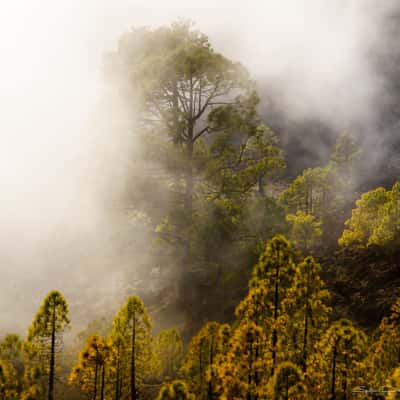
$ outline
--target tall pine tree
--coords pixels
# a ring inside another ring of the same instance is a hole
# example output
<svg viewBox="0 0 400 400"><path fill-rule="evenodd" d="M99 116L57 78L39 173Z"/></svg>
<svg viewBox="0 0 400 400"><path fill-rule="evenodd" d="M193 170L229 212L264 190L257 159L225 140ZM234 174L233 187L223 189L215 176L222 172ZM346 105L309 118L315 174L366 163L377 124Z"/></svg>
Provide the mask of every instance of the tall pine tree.
<svg viewBox="0 0 400 400"><path fill-rule="evenodd" d="M37 378L39 371L43 374L48 376L47 394L48 400L54 400L54 389L56 366L56 354L61 350L63 333L70 323L68 315L68 306L67 302L61 293L57 291L51 291L44 299L28 331L25 348L27 350L30 366L29 368L37 372L30 374L30 378ZM37 382L29 382L29 383L37 384Z"/></svg>

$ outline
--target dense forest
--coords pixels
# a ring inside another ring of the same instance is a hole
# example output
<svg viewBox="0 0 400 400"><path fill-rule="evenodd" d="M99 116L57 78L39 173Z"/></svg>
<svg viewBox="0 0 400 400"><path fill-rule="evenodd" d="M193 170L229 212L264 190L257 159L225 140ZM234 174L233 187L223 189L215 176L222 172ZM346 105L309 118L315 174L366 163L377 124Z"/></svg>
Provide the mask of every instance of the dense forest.
<svg viewBox="0 0 400 400"><path fill-rule="evenodd" d="M184 21L160 28L133 28L122 36L115 51L105 54L103 76L114 96L118 96L128 111L130 161L117 193L108 199L130 224L137 254L131 263L140 267L140 276L126 274L126 300L110 313L106 310L86 319L84 330L71 330L68 301L58 289L48 293L23 337L11 332L0 339L0 400L84 399L99 400L180 399L221 400L301 399L400 398L400 185L395 174L388 171L390 157L395 158L397 145L392 136L384 140L391 152L379 167L369 165L370 153L359 129L335 132L326 157L313 157L313 149L303 149L299 143L284 138L284 130L319 132L328 129L316 121L306 121L301 127L290 126L281 109L272 107L273 98L262 97L259 84L253 80L245 66L215 51L208 37ZM398 123L394 92L381 123L392 128ZM373 55L380 60L389 55Z"/></svg>

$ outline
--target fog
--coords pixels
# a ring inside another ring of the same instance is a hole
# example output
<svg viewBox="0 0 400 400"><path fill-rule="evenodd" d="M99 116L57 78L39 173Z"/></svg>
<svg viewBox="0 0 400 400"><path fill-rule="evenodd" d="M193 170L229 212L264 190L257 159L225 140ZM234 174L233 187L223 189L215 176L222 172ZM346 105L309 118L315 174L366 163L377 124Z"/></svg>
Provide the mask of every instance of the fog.
<svg viewBox="0 0 400 400"><path fill-rule="evenodd" d="M365 131L371 144L380 142L376 129L379 112L378 102L385 94L384 78L375 68L370 55L382 44L381 30L396 4L391 1L347 0L294 2L269 0L240 2L220 1L91 0L51 1L3 0L0 12L0 173L1 192L0 215L0 332L11 330L24 331L43 297L51 289L60 289L72 303L73 318L83 311L78 307L85 299L92 309L116 308L120 299L118 288L126 270L135 276L136 261L120 250L122 244L144 239L136 238L118 206L118 195L130 153L130 114L109 88L102 73L103 54L116 48L119 36L133 25L159 26L181 18L192 20L197 28L209 35L215 48L230 57L243 63L269 96L273 95L290 118L318 118L336 131L355 126L369 127ZM109 255L107 262L97 260L98 252Z"/></svg>

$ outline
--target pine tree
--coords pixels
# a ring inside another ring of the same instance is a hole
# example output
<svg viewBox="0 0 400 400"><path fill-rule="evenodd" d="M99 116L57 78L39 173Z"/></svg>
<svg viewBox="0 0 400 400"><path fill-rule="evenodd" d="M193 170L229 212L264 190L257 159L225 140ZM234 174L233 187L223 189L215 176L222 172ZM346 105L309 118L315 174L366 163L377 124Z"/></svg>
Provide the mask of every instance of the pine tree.
<svg viewBox="0 0 400 400"><path fill-rule="evenodd" d="M165 383L160 390L156 400L195 400L195 396L189 392L188 387L184 381L176 380L169 383Z"/></svg>
<svg viewBox="0 0 400 400"><path fill-rule="evenodd" d="M355 163L359 154L358 147L349 135L345 134L338 137L335 147L331 156L331 160L326 166L305 169L300 175L295 178L291 184L280 196L279 201L285 208L288 214L296 215L297 211L309 215L315 216L315 222L320 223L321 227L323 243L328 244L332 243L332 236L335 240L340 235L342 228L342 224L346 218L344 211L354 196L353 179L353 172Z"/></svg>
<svg viewBox="0 0 400 400"><path fill-rule="evenodd" d="M218 385L219 399L223 400L238 399L254 400L263 398L262 394L269 378L267 370L271 367L271 361L268 354L265 353L267 338L263 328L248 320L243 320L235 330L229 344L229 349L226 354L218 364Z"/></svg>
<svg viewBox="0 0 400 400"><path fill-rule="evenodd" d="M369 239L368 244L372 244L380 246L397 247L400 242L400 183L396 183L388 193L388 201L380 208L378 216L378 223Z"/></svg>
<svg viewBox="0 0 400 400"><path fill-rule="evenodd" d="M299 400L307 398L307 394L303 379L303 373L298 367L298 366L290 362L282 362L278 367L273 377L269 382L266 393L266 398L270 398L274 400Z"/></svg>
<svg viewBox="0 0 400 400"><path fill-rule="evenodd" d="M68 304L60 292L56 291L51 291L44 299L29 329L24 348L29 360L29 365L26 371L29 383L35 386L39 390L37 385L41 386L39 382L43 379L38 379L41 375L48 374L48 383L47 390L48 400L54 400L54 387L56 359L56 354L61 351L62 341L62 334L68 326L70 322L68 316Z"/></svg>
<svg viewBox="0 0 400 400"><path fill-rule="evenodd" d="M282 334L284 330L285 316L283 312L283 302L287 295L288 290L292 283L293 274L295 267L293 260L293 251L290 244L283 236L277 235L267 243L265 251L260 257L258 264L254 267L249 286L250 286L249 293L247 297L238 308L237 313L238 317L245 317L254 320L261 326L271 332L271 346L270 344L272 362L271 367L271 376L273 376L276 366L278 362L277 357L279 349L279 343L282 338ZM251 317L253 310L257 310L256 314Z"/></svg>
<svg viewBox="0 0 400 400"><path fill-rule="evenodd" d="M133 88L136 96L139 142L145 148L146 156L151 159L152 170L157 166L160 173L144 174L145 186L152 186L152 194L156 184L173 199L173 208L160 215L148 200L142 202L141 206L156 223L157 245L167 247L172 266L181 268L177 286L182 303L185 307L193 301L194 294L189 275L199 264L204 268L204 260L211 257L209 252L199 250L208 246L200 244L203 231L197 228L208 220L212 226L214 219L202 218L209 210L220 209L221 203L227 204L225 211L241 208L244 198L252 198L256 190L262 195L267 178L271 173L284 167L283 158L274 134L263 124L257 111L259 100L248 74L244 67L228 59L214 50L208 38L185 23L175 23L170 26L157 29L135 28L121 37L117 51L108 57L109 70L123 75L125 93ZM218 231L208 230L215 232L213 242L224 243L224 235L218 236ZM142 196L140 191L136 191L131 197ZM240 220L235 213L231 219Z"/></svg>
<svg viewBox="0 0 400 400"><path fill-rule="evenodd" d="M162 330L158 335L155 341L155 350L156 356L160 365L160 373L161 377L176 378L182 360L183 354L183 344L180 333L179 334L178 330L173 328L173 329Z"/></svg>
<svg viewBox="0 0 400 400"><path fill-rule="evenodd" d="M315 215L318 219L322 219L325 214L331 206L334 181L334 174L331 168L327 167L320 167L305 169L302 174L295 178L291 184L280 196L280 201L286 208L289 213L294 214L299 211L308 214Z"/></svg>
<svg viewBox="0 0 400 400"><path fill-rule="evenodd" d="M13 400L18 398L18 383L17 374L14 367L10 361L0 359L0 400Z"/></svg>
<svg viewBox="0 0 400 400"><path fill-rule="evenodd" d="M22 346L22 342L19 335L15 334L7 334L0 342L0 358L5 359L11 361L17 359L21 357Z"/></svg>
<svg viewBox="0 0 400 400"><path fill-rule="evenodd" d="M114 346L114 351L120 352L115 362L119 362L118 371L118 379L114 382L120 392L116 398L119 399L128 395L131 400L137 400L144 380L154 368L154 358L152 352L151 321L146 309L141 299L132 295L114 317L111 335ZM129 371L129 375L127 381L121 383L122 371Z"/></svg>
<svg viewBox="0 0 400 400"><path fill-rule="evenodd" d="M290 226L289 237L292 242L303 251L307 252L317 244L318 240L322 234L321 226L321 222L317 221L315 217L311 214L307 214L299 210L296 214L289 214L285 217Z"/></svg>
<svg viewBox="0 0 400 400"><path fill-rule="evenodd" d="M400 367L397 367L393 372L391 376L387 379L386 384L389 388L396 390L396 392L392 392L387 395L386 399L389 400L399 400L400 398L399 387L400 389Z"/></svg>
<svg viewBox="0 0 400 400"><path fill-rule="evenodd" d="M215 377L212 371L208 371L214 363L220 350L220 346L219 342L221 325L215 322L207 322L192 339L182 364L181 372L190 384L191 391L195 394L197 399L204 399L211 400L215 398Z"/></svg>
<svg viewBox="0 0 400 400"><path fill-rule="evenodd" d="M88 393L91 399L94 400L98 399L105 400L106 373L110 358L110 347L105 339L97 335L89 337L83 350L79 354L79 360L72 370L69 379L70 384L75 385L80 387L82 391Z"/></svg>
<svg viewBox="0 0 400 400"><path fill-rule="evenodd" d="M370 239L379 225L379 216L383 207L389 200L389 193L383 188L381 187L362 194L360 198L356 202L356 207L352 211L351 218L345 222L346 227L338 243L342 246L349 246L364 247L371 243Z"/></svg>
<svg viewBox="0 0 400 400"><path fill-rule="evenodd" d="M360 154L359 146L355 142L352 136L347 133L344 133L337 138L333 152L331 157L331 161L334 167L342 178L344 180L345 186L348 189L352 182L352 175L354 164L357 160Z"/></svg>
<svg viewBox="0 0 400 400"><path fill-rule="evenodd" d="M113 328L110 335L110 345L111 349L110 360L110 373L113 384L114 400L120 400L122 397L122 392L124 383L128 380L125 374L129 360L124 350L125 346L125 339L122 335L121 329L119 327L121 321L115 320L113 322Z"/></svg>
<svg viewBox="0 0 400 400"><path fill-rule="evenodd" d="M332 324L324 334L321 339L316 345L316 349L310 360L308 373L309 379L310 390L314 397L319 398L326 398L330 400L345 399L349 399L352 388L363 383L363 377L365 373L365 365L363 362L365 356L367 340L366 335L360 330L354 327L350 321L342 319Z"/></svg>
<svg viewBox="0 0 400 400"><path fill-rule="evenodd" d="M22 342L20 336L16 334L7 334L0 342L0 359L10 362L15 370L18 383L18 392L21 392L23 384L24 366L24 361L22 349Z"/></svg>
<svg viewBox="0 0 400 400"><path fill-rule="evenodd" d="M394 372L394 371L398 366L400 358L400 299L397 299L391 308L389 315L383 318L376 333L377 338L371 345L368 352L368 356L366 360L368 367L368 380L377 387L385 385L386 381Z"/></svg>
<svg viewBox="0 0 400 400"><path fill-rule="evenodd" d="M292 285L284 302L284 314L287 316L286 321L286 336L285 338L287 350L292 358L292 361L302 367L303 371L306 371L308 358L312 353L315 345L328 325L328 321L331 310L327 304L329 297L329 293L320 277L321 267L311 256L305 258L303 262L297 265Z"/></svg>

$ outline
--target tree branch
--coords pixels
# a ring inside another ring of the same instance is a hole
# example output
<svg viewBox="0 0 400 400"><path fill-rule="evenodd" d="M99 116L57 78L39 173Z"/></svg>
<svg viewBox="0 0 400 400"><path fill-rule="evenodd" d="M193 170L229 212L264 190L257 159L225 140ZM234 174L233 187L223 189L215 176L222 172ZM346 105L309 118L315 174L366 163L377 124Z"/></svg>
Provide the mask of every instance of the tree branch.
<svg viewBox="0 0 400 400"><path fill-rule="evenodd" d="M205 133L210 131L209 126L207 126L204 128L196 134L194 136L192 140L193 143L200 137Z"/></svg>

